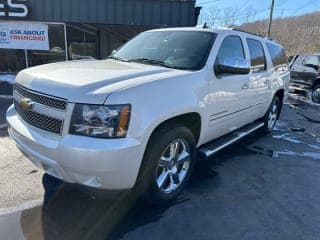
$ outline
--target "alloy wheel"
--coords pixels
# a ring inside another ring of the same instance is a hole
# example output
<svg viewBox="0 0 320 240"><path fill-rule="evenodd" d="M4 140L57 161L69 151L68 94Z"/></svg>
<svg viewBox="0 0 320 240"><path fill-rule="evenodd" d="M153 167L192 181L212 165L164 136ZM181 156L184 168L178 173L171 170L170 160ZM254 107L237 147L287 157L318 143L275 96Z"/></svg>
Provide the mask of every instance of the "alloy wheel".
<svg viewBox="0 0 320 240"><path fill-rule="evenodd" d="M271 130L273 129L276 123L278 116L279 110L279 106L278 101L274 101L270 111L269 113L268 120L268 129Z"/></svg>
<svg viewBox="0 0 320 240"><path fill-rule="evenodd" d="M158 187L161 191L166 194L171 193L180 187L187 175L190 165L191 158L190 151L187 147L187 143L183 139L179 139L174 141L166 147L161 156L158 163L157 169L156 182Z"/></svg>

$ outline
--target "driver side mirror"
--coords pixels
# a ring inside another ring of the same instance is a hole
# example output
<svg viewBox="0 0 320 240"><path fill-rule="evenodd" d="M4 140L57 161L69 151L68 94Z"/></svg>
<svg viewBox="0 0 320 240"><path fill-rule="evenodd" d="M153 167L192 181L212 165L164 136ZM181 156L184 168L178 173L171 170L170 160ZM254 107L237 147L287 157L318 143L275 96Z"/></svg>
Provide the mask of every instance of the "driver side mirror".
<svg viewBox="0 0 320 240"><path fill-rule="evenodd" d="M222 73L229 74L246 74L250 73L250 68L251 64L249 60L243 58L235 57L229 57L231 58L227 58L221 63L219 63L215 66L217 75L218 74L224 74Z"/></svg>

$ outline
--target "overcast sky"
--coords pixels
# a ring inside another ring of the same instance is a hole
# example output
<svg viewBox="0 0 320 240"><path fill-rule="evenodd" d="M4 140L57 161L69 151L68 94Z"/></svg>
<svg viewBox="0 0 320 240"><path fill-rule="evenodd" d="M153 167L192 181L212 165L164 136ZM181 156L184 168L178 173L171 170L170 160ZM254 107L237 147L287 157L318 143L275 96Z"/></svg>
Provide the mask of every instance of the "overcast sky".
<svg viewBox="0 0 320 240"><path fill-rule="evenodd" d="M241 10L251 6L256 9L258 13L255 17L255 19L263 19L268 17L271 0L211 0L197 0L197 6L201 6L203 7L202 11L205 12L211 7L216 7L222 10L229 7L236 7ZM294 16L312 12L316 11L320 11L320 0L275 0L275 17L279 17ZM238 18L240 22L244 20L239 16Z"/></svg>

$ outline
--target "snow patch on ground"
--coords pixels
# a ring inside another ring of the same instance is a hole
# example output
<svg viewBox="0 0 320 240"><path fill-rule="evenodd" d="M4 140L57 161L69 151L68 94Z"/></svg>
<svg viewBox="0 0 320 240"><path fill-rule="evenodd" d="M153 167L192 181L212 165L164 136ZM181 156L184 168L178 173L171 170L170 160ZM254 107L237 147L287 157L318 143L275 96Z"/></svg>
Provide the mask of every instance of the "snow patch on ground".
<svg viewBox="0 0 320 240"><path fill-rule="evenodd" d="M301 143L301 141L297 139L296 138L296 137L289 135L291 134L286 133L284 134L273 136L273 138L277 139L281 139L294 143Z"/></svg>

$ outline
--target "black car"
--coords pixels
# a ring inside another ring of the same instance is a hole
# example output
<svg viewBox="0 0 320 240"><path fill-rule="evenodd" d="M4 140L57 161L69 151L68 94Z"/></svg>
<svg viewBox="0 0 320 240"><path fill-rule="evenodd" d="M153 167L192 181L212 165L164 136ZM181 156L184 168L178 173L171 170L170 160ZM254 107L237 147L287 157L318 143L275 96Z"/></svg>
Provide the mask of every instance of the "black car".
<svg viewBox="0 0 320 240"><path fill-rule="evenodd" d="M307 96L311 96L313 102L320 104L320 54L312 54L308 55L300 55L293 59L293 60L290 64L290 69L291 77L289 89L289 93L296 94L301 94Z"/></svg>

